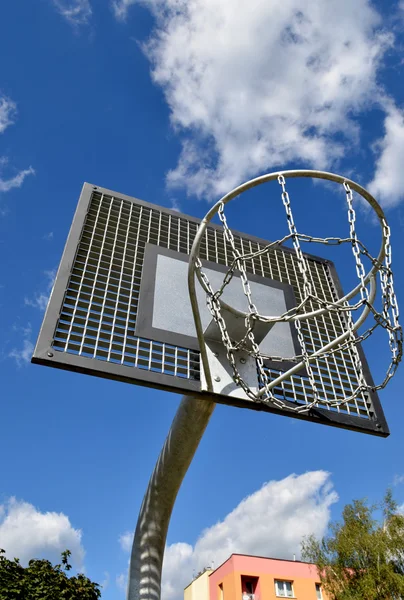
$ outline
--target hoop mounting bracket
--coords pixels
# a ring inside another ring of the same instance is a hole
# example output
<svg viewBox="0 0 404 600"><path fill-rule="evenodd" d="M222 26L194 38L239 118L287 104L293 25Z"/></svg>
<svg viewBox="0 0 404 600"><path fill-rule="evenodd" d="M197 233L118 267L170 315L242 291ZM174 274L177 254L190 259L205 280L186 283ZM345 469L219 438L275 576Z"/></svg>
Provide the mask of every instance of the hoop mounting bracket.
<svg viewBox="0 0 404 600"><path fill-rule="evenodd" d="M251 401L241 387L236 384L233 378L233 371L227 358L226 351L222 343L207 339L205 345L212 381L213 389L209 389L207 383L202 361L200 366L201 370L201 389L208 392L242 399ZM237 369L243 379L254 393L258 393L258 380L256 360L246 352L240 350L235 352L235 356L237 363Z"/></svg>

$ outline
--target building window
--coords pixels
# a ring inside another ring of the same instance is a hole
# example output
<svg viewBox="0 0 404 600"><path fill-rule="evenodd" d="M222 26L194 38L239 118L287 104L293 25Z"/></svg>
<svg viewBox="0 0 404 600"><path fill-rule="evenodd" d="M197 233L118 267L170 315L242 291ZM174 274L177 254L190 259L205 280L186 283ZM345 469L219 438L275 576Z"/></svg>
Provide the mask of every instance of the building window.
<svg viewBox="0 0 404 600"><path fill-rule="evenodd" d="M222 583L218 585L219 589L219 600L224 600L224 596L223 585Z"/></svg>
<svg viewBox="0 0 404 600"><path fill-rule="evenodd" d="M241 580L242 598L241 600L258 600L256 594L258 583L258 578L253 576L241 576Z"/></svg>
<svg viewBox="0 0 404 600"><path fill-rule="evenodd" d="M286 597L290 598L294 597L293 590L292 582L288 581L275 580L275 587L276 595L280 597Z"/></svg>
<svg viewBox="0 0 404 600"><path fill-rule="evenodd" d="M250 595L254 593L254 586L252 581L246 581L245 584L245 589L246 593Z"/></svg>
<svg viewBox="0 0 404 600"><path fill-rule="evenodd" d="M323 600L321 584L317 583L315 584L316 592L316 598L319 600Z"/></svg>

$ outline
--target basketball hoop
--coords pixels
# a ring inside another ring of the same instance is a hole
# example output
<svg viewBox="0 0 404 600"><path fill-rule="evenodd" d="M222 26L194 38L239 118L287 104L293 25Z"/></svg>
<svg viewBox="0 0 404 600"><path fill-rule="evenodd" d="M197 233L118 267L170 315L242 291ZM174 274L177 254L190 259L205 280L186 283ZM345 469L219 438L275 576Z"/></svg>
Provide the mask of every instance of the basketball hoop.
<svg viewBox="0 0 404 600"><path fill-rule="evenodd" d="M358 184L339 175L320 171L296 170L268 174L246 182L227 194L210 209L200 225L190 253L188 280L190 297L201 354L201 364L207 391L214 391L211 363L206 346L207 331L203 331L195 286L195 274L206 295L206 302L227 357L233 380L244 392L250 400L293 410L299 413L306 412L316 406L340 407L360 398L366 403L367 393L384 388L395 373L402 356L402 329L399 324L399 311L394 290L391 260L390 230L382 209L370 193ZM234 236L228 225L224 210L226 204L249 189L276 179L281 187L281 198L286 212L289 234L255 251L245 253L237 247ZM286 186L286 179L300 177L333 181L343 187L347 203L349 234L346 238L332 237L324 238L314 237L298 232L293 217L290 199ZM262 258L288 240L292 242L302 288L302 296L294 307L277 316L260 314L253 299L248 277L247 261ZM330 302L318 295L300 243L314 242L326 245L347 244L351 246L355 261L358 284L347 294ZM200 260L201 243L208 225L217 213L224 231L224 238L230 249L233 259L219 288L214 290ZM326 393L319 388L316 372L321 362L323 366L331 356L349 352L353 360L358 385L347 394ZM384 328L387 332L391 356L391 361L383 380L378 386L366 379L358 346L378 328ZM270 356L262 353L259 346L260 328L269 328L278 323L289 323L295 328L301 352L292 356ZM356 214L353 206L354 192L363 198L374 211L381 226L381 246L377 258L373 257L358 238L356 230ZM344 325L343 332L328 343L318 348L311 347L303 329L304 323L314 323L325 314L339 316ZM311 397L303 403L284 402L280 394L273 393L284 382L304 369L311 389ZM249 310L244 312L226 304L221 296L234 277L237 269ZM239 372L237 355L240 351L255 359L258 384L256 388ZM232 316L244 321L244 333L237 341L230 326ZM267 366L267 361L278 362L281 370L275 376ZM375 299L378 285L381 291L382 310L376 310ZM368 318L374 318L367 330L360 335L355 334ZM372 266L366 274L362 257L369 259ZM282 362L295 363L282 372Z"/></svg>

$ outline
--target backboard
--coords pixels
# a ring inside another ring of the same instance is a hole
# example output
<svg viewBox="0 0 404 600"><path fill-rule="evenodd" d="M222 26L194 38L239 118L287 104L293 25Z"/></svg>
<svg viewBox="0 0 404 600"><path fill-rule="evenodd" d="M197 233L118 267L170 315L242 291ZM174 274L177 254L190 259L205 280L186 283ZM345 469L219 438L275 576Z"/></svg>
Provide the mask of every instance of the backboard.
<svg viewBox="0 0 404 600"><path fill-rule="evenodd" d="M32 360L35 363L190 395L203 395L198 342L188 293L187 278L189 254L199 225L199 219L86 183L83 188L49 302ZM310 385L303 369L273 391L286 403L285 409L251 401L236 388L222 389L214 398L219 403L288 415L297 418L383 436L389 433L377 393L372 392L336 408L318 406L306 413L290 412L286 407L310 402ZM265 257L255 258L247 267L250 284L259 309L266 314L280 315L300 301L302 290L294 250L278 245ZM315 373L318 388L328 395L344 393L348 395L357 385L353 356L348 348L335 353L324 366L319 363ZM207 229L201 248L203 266L211 281L219 286L232 259L221 227L211 224ZM343 296L334 266L329 260L305 254L313 283L324 299L332 302ZM315 348L318 343L325 344L345 330L344 318L338 313L329 313L303 323L302 328L307 347ZM271 330L263 333L259 346L269 355L295 356L300 351L293 323L277 323ZM236 276L226 289L223 299L239 310L245 310L245 298ZM242 251L255 251L269 242L247 235L235 233L236 242ZM204 329L213 328L203 289L199 288L197 292ZM265 365L273 378L291 365L276 360ZM362 349L358 346L367 381L373 384Z"/></svg>

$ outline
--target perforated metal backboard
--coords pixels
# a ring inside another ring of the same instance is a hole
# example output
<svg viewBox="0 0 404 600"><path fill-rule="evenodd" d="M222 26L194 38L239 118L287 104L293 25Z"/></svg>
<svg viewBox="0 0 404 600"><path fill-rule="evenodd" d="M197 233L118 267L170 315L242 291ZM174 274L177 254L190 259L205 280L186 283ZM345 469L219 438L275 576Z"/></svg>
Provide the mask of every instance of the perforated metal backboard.
<svg viewBox="0 0 404 600"><path fill-rule="evenodd" d="M198 219L89 184L84 184L32 360L36 363L117 380L160 388L171 392L202 395L199 351L188 294L187 279L188 257L199 223ZM302 298L302 284L294 251L282 246L273 248L268 256L255 258L247 265L253 294L261 313L277 315L292 307ZM377 394L369 393L341 407L332 408L319 406L308 413L298 413L254 402L239 395L230 395L225 390L215 397L218 402L281 414L387 437L389 432ZM350 395L358 383L351 349L334 353L323 365L319 360L314 370L318 388L328 395ZM232 257L220 226L210 225L202 245L201 256L210 281L220 285ZM344 331L345 325L341 314L331 313L301 323L308 350L316 350ZM330 261L306 254L312 281L317 291L327 302L338 300L342 293L334 266ZM293 323L277 323L263 338L259 346L268 354L289 356L300 353ZM274 393L291 406L311 402L311 390L306 373L302 371L282 383ZM236 276L226 290L224 300L240 310L245 310L245 298ZM236 242L242 251L255 251L269 243L251 236L235 233ZM208 328L211 320L202 289L198 292L204 326ZM272 378L291 365L268 361L266 365ZM360 345L359 350L367 381L373 383Z"/></svg>

